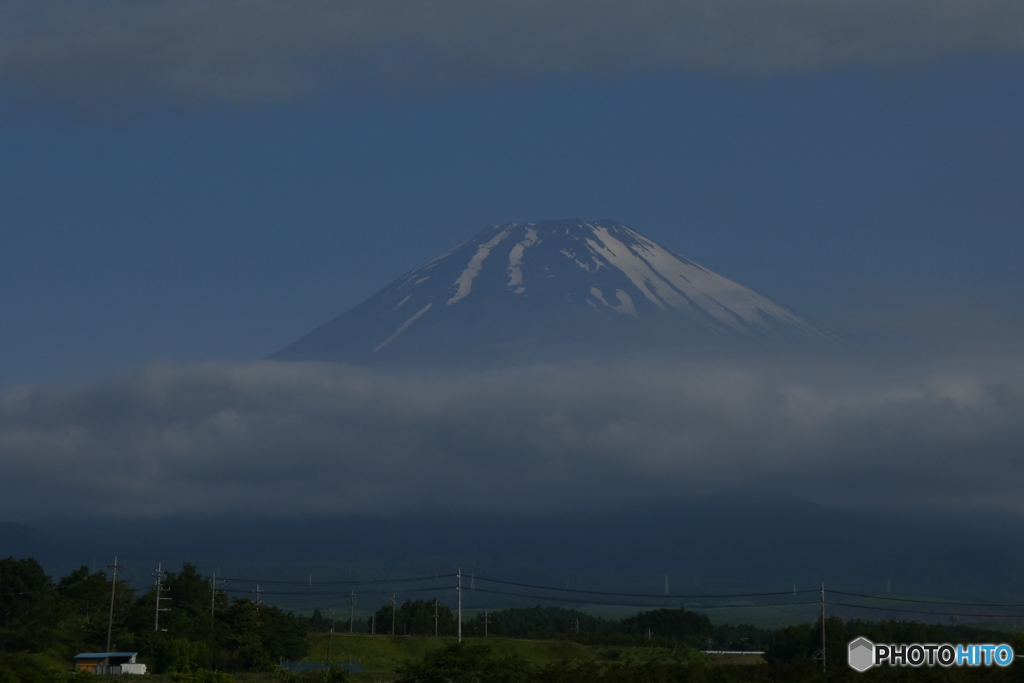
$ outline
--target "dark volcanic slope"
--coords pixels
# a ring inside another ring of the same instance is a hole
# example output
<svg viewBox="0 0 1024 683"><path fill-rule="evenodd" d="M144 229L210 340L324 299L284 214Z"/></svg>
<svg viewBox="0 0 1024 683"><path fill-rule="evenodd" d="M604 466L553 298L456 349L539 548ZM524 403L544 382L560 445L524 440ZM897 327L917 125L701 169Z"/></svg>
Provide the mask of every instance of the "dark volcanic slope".
<svg viewBox="0 0 1024 683"><path fill-rule="evenodd" d="M587 348L624 349L680 346L746 339L828 340L834 336L768 299L667 250L628 227L609 221L564 220L493 226L392 283L362 303L271 356L278 360L327 360L354 363L421 362L433 360L543 360L547 354Z"/></svg>

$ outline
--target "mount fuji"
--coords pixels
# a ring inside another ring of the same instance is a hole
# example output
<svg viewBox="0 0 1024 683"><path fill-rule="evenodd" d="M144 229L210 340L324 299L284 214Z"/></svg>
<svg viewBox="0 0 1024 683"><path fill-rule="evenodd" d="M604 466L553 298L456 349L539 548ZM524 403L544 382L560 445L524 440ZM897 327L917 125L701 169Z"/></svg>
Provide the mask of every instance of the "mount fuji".
<svg viewBox="0 0 1024 683"><path fill-rule="evenodd" d="M828 342L839 338L777 303L668 250L630 228L612 221L557 220L494 225L391 283L370 298L270 356L274 360L323 360L359 364L529 361L576 354L589 350L622 351L775 342Z"/></svg>

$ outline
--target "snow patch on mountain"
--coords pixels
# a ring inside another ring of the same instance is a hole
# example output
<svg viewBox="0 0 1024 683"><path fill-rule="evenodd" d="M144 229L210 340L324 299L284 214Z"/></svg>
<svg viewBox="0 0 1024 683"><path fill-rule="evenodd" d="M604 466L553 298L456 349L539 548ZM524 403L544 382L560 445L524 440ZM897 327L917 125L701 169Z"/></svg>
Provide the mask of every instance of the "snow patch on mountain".
<svg viewBox="0 0 1024 683"><path fill-rule="evenodd" d="M606 307L618 313L634 317L638 316L634 303L627 293L620 289L615 290L616 297L619 303L617 304L612 304L607 301L599 288L593 286L590 291L592 295L596 298Z"/></svg>
<svg viewBox="0 0 1024 683"><path fill-rule="evenodd" d="M786 309L740 285L698 266L684 263L661 250L652 250L648 255L651 264L664 278L669 285L721 322L742 333L747 333L748 329L743 323L764 329L769 329L765 315L772 316L802 327L803 321Z"/></svg>
<svg viewBox="0 0 1024 683"><path fill-rule="evenodd" d="M429 310L432 306L432 301L407 320L390 336L382 342L373 348L372 352L376 353L387 346L409 328L409 326Z"/></svg>
<svg viewBox="0 0 1024 683"><path fill-rule="evenodd" d="M603 265L600 260L595 259L592 254L590 257L590 262L585 262L580 260L575 252L568 249L562 249L559 253L572 260L577 266L586 271L596 273Z"/></svg>
<svg viewBox="0 0 1024 683"><path fill-rule="evenodd" d="M680 311L686 309L689 303L686 299L670 289L659 291L656 282L662 280L646 261L633 252L624 244L612 236L606 228L590 226L596 239L587 239L586 244L598 255L605 259L608 264L624 273L646 298L664 311L668 305Z"/></svg>
<svg viewBox="0 0 1024 683"><path fill-rule="evenodd" d="M410 299L412 295L410 294L404 297L396 306L389 311L389 313L394 311L401 307L403 305Z"/></svg>
<svg viewBox="0 0 1024 683"><path fill-rule="evenodd" d="M471 292L473 280L476 278L491 250L509 235L510 230L505 228L487 243L481 244L465 269L455 283L456 293L447 301L447 305L451 306L467 296Z"/></svg>
<svg viewBox="0 0 1024 683"><path fill-rule="evenodd" d="M526 233L526 237L515 245L510 252L508 269L509 277L508 287L515 288L515 293L519 294L526 290L523 286L522 261L525 250L537 242L538 236L536 231L531 228L527 228Z"/></svg>

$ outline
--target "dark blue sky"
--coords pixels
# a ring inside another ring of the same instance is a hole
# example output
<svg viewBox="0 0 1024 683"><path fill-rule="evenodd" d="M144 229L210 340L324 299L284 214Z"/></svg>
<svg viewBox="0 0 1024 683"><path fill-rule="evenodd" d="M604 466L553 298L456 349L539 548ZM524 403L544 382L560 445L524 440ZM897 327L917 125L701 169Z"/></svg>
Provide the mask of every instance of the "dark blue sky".
<svg viewBox="0 0 1024 683"><path fill-rule="evenodd" d="M1017 0L520 0L177 0L173 2L0 0L0 515L109 514L372 512L440 506L532 512L718 491L753 490L878 509L980 509L1022 514L1024 403L1024 191L1024 4ZM424 377L312 364L252 363L351 307L399 276L492 223L570 217L619 220L696 262L848 334L854 342L825 357L587 364ZM96 497L118 471L118 497Z"/></svg>
<svg viewBox="0 0 1024 683"><path fill-rule="evenodd" d="M569 217L616 218L689 258L823 322L844 327L920 308L951 314L977 306L1010 313L1023 302L1024 272L1019 266L1024 218L1024 60L1014 56L954 56L894 69L854 64L802 74L700 74L688 69L638 68L621 75L550 75L449 84L439 89L322 88L311 95L260 102L182 102L140 99L115 110L83 108L51 96L8 90L0 120L0 320L0 384L93 375L155 359L256 359L264 356L353 305L401 274L493 222Z"/></svg>

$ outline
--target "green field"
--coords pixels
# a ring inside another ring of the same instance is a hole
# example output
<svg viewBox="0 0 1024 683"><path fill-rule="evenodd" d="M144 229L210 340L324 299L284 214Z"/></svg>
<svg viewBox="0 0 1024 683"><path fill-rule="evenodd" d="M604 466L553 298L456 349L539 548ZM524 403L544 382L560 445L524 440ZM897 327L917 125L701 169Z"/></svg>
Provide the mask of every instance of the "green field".
<svg viewBox="0 0 1024 683"><path fill-rule="evenodd" d="M335 634L331 639L331 662L355 661L364 669L364 673L353 676L354 681L368 683L386 683L393 680L395 669L405 661L422 659L425 653L453 644L457 641L454 637L375 636L360 634ZM517 656L537 666L544 666L557 661L639 661L705 658L702 654L682 648L632 647L595 647L564 641L493 638L466 638L463 642L477 644L487 643L498 657ZM237 683L279 683L281 677L275 672L236 673L232 676ZM328 636L324 634L311 634L312 652L304 661L326 662ZM728 665L763 664L761 657L706 657L712 661ZM173 683L172 674L158 674L145 677L151 683ZM125 682L123 676L94 676L95 681Z"/></svg>
<svg viewBox="0 0 1024 683"><path fill-rule="evenodd" d="M356 679L370 681L389 680L396 667L411 659L422 659L425 653L448 646L457 641L452 637L391 636L356 634L335 634L331 640L331 662L355 661L367 672ZM472 638L463 642L485 643L493 648L494 654L500 657L515 655L531 663L542 666L560 660L588 661L605 659L616 660L703 656L691 651L660 648L594 647L566 641L495 638ZM323 634L312 635L312 651L305 661L322 662L327 660L328 635Z"/></svg>

